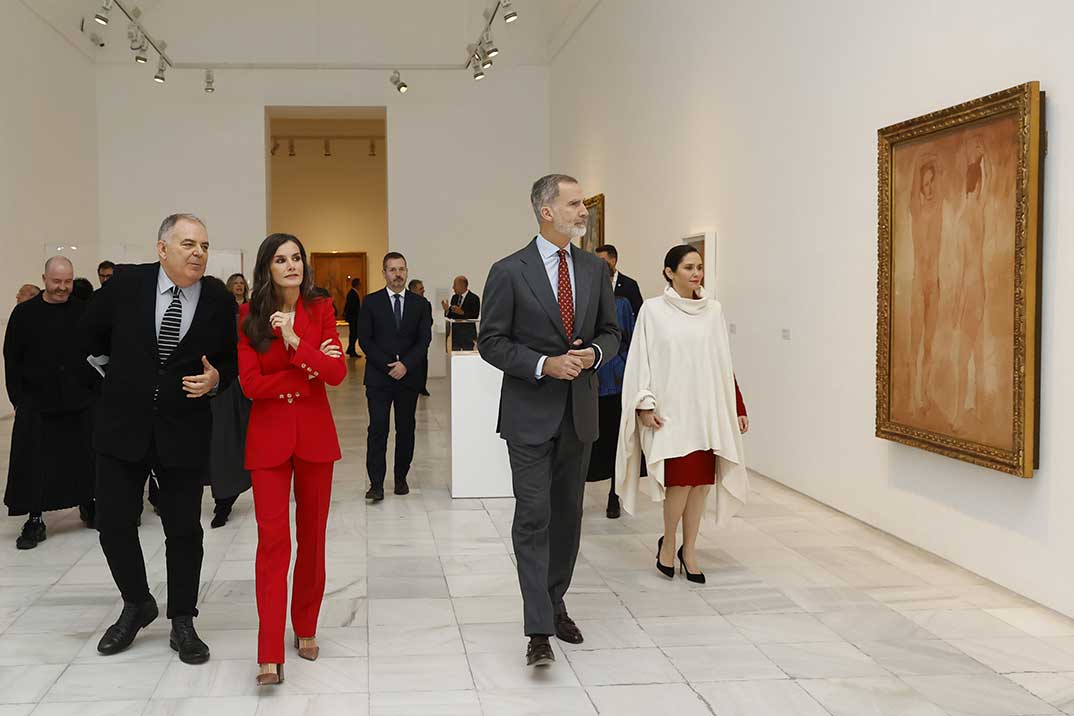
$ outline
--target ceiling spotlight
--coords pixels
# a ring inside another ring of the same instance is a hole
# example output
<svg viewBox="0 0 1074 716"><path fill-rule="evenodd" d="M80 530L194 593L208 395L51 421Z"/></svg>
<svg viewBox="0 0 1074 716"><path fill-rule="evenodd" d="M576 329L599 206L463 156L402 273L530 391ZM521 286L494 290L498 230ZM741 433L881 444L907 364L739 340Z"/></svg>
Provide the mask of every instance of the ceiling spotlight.
<svg viewBox="0 0 1074 716"><path fill-rule="evenodd" d="M490 31L486 30L481 46L485 53L489 57L496 57L500 52L492 40Z"/></svg>
<svg viewBox="0 0 1074 716"><path fill-rule="evenodd" d="M518 14L512 7L511 0L501 0L501 6L505 23L512 23L518 19Z"/></svg>
<svg viewBox="0 0 1074 716"><path fill-rule="evenodd" d="M405 94L408 90L408 85L401 80L399 71L393 71L393 72L390 78L390 82L400 94Z"/></svg>
<svg viewBox="0 0 1074 716"><path fill-rule="evenodd" d="M165 73L167 69L167 65L163 57L161 57L158 63L157 72L153 79L157 82L163 84L165 81Z"/></svg>
<svg viewBox="0 0 1074 716"><path fill-rule="evenodd" d="M293 157L296 155L295 146L295 142L293 138L289 140L289 145L288 156Z"/></svg>
<svg viewBox="0 0 1074 716"><path fill-rule="evenodd" d="M485 79L486 76L483 70L479 64L475 63L473 66L473 80L478 81Z"/></svg>
<svg viewBox="0 0 1074 716"><path fill-rule="evenodd" d="M376 149L375 140L370 139L368 156L372 157L376 157Z"/></svg>
<svg viewBox="0 0 1074 716"><path fill-rule="evenodd" d="M332 156L331 152L330 143L330 139L324 139L323 146L323 156L328 157Z"/></svg>
<svg viewBox="0 0 1074 716"><path fill-rule="evenodd" d="M104 0L103 4L94 17L94 20L101 25L107 25L109 22L111 8L114 0Z"/></svg>
<svg viewBox="0 0 1074 716"><path fill-rule="evenodd" d="M215 91L214 84L214 71L211 69L205 69L205 75L204 80L205 84L204 91L207 93L212 93Z"/></svg>
<svg viewBox="0 0 1074 716"><path fill-rule="evenodd" d="M137 64L146 64L148 61L148 44L145 38L143 36L140 47L137 48L134 59Z"/></svg>

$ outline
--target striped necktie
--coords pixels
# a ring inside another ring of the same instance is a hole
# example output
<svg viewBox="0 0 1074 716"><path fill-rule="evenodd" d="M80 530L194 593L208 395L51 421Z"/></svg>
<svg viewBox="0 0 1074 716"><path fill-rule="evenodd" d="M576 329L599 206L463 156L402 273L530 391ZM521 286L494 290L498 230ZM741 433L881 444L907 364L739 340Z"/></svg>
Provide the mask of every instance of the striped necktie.
<svg viewBox="0 0 1074 716"><path fill-rule="evenodd" d="M182 317L182 293L180 287L172 286L172 299L165 312L161 322L158 339L158 355L161 366L166 364L179 342Z"/></svg>

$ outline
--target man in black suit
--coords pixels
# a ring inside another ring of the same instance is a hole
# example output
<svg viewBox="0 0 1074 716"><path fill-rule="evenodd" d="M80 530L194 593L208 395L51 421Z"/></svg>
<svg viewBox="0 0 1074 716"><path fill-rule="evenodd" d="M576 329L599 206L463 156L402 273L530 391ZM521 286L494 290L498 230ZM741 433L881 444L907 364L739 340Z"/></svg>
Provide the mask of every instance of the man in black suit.
<svg viewBox="0 0 1074 716"><path fill-rule="evenodd" d="M354 278L351 282L351 288L347 295L343 315L344 319L347 323L349 328L348 343L346 354L351 357L356 358L362 357L355 350L355 344L357 340L358 327L361 305L360 295L358 289L360 285L360 279Z"/></svg>
<svg viewBox="0 0 1074 716"><path fill-rule="evenodd" d="M370 420L367 439L367 470L371 486L365 496L375 503L384 499L383 485L386 471L386 453L391 409L395 410L396 442L394 469L395 495L409 494L407 476L414 453L416 405L421 384L421 364L426 360L431 337L431 308L426 300L407 290L407 264L404 255L390 251L383 259L382 265L386 288L368 295L360 315L358 329L359 343L367 358L364 381Z"/></svg>
<svg viewBox="0 0 1074 716"><path fill-rule="evenodd" d="M420 379L421 387L418 394L425 397L430 397L427 387L428 371L429 366L427 352L425 358L420 369ZM408 290L414 293L429 303L430 315L432 311L432 306L425 294L425 287L423 281L416 279L411 279L408 284Z"/></svg>
<svg viewBox="0 0 1074 716"><path fill-rule="evenodd" d="M526 655L529 666L547 666L556 660L548 639L552 634L572 644L584 641L580 630L568 615L564 599L571 581L579 545L585 481L591 447L598 436L598 381L596 373L603 358L612 358L619 349L620 334L608 269L596 256L571 245L585 234L588 214L580 185L570 176L555 174L540 178L531 189L531 201L541 232L522 249L493 264L485 284L485 311L478 346L482 358L503 372L497 431L507 443L515 500L512 537L524 607L524 631L530 639Z"/></svg>
<svg viewBox="0 0 1074 716"><path fill-rule="evenodd" d="M609 267L615 297L625 297L631 305L633 313L636 319L643 302L638 283L633 279L621 273L617 269L618 254L615 245L605 244L597 247L594 251Z"/></svg>
<svg viewBox="0 0 1074 716"><path fill-rule="evenodd" d="M93 446L97 454L97 521L101 545L124 602L122 613L100 640L97 651L108 656L126 650L140 630L158 617L157 604L150 592L137 529L146 477L151 469L159 486L158 508L166 538L167 582L167 616L172 622L170 644L184 663L199 664L209 660L209 650L193 628L204 546L200 517L211 431L210 394L225 388L236 377L235 301L220 282L203 281L209 246L205 223L191 214L177 214L165 218L157 234L158 263L124 267L97 294L86 310L84 342L90 356L108 356L107 370L95 418Z"/></svg>
<svg viewBox="0 0 1074 716"><path fill-rule="evenodd" d="M468 278L460 275L453 280L453 293L450 302L442 301L445 317L449 319L464 319L471 320L478 319L480 315L480 299L477 294L469 291L468 286ZM474 350L477 333L476 326L472 324L451 324L451 331L452 349L458 351L470 351Z"/></svg>

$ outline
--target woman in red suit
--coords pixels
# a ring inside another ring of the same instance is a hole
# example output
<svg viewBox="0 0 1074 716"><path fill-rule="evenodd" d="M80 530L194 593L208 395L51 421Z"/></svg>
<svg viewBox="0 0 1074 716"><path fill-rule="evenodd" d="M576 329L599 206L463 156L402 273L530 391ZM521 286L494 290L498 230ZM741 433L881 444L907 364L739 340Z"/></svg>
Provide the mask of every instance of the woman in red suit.
<svg viewBox="0 0 1074 716"><path fill-rule="evenodd" d="M279 684L283 681L284 641L291 545L288 502L294 476L298 554L294 571L291 617L299 656L314 661L319 654L315 633L325 586L325 533L330 499L333 464L341 455L325 385L339 385L347 373L331 300L316 298L304 247L295 236L273 233L259 247L254 273L254 290L250 301L240 307L238 354L240 387L252 403L246 439L245 468L250 469L258 531L258 544L255 570L259 628L257 685Z"/></svg>

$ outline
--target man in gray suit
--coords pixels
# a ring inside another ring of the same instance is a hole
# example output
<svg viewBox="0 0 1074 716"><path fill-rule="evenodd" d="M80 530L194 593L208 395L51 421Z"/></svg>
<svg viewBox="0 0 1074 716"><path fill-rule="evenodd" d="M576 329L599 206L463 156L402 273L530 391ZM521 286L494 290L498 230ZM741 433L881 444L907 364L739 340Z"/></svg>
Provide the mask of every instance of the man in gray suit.
<svg viewBox="0 0 1074 716"><path fill-rule="evenodd" d="M524 606L524 629L528 637L527 664L542 667L555 661L548 639L552 634L569 643L582 643L582 633L568 615L563 598L570 584L579 544L583 497L591 445L598 436L598 382L596 371L603 356L615 356L620 338L614 298L606 264L601 259L570 244L585 234L587 214L581 189L574 177L553 174L539 179L532 187L531 200L541 231L526 247L492 265L485 287L485 308L478 348L483 359L504 372L497 429L508 446L516 504L512 536Z"/></svg>

